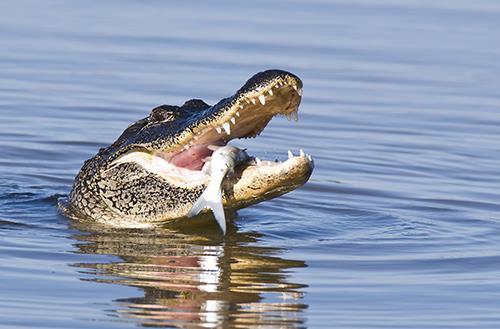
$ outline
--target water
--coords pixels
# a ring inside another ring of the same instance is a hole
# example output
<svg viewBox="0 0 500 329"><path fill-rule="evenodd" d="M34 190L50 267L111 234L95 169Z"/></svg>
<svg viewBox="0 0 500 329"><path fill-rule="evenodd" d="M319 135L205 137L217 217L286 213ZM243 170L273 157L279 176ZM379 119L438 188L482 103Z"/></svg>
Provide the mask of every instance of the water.
<svg viewBox="0 0 500 329"><path fill-rule="evenodd" d="M21 1L0 3L0 206L0 326L7 328L123 328L141 326L215 327L462 328L498 328L500 324L500 48L500 4L495 1L336 1L213 2L109 1L90 4L86 1ZM79 226L57 213L57 199L66 195L83 161L114 140L128 124L142 117L157 104L179 104L194 97L213 103L235 92L250 75L267 68L282 68L301 76L305 86L298 124L277 117L257 139L234 142L263 158L286 158L286 150L303 148L315 157L316 169L307 185L285 196L239 211L224 242L217 234L216 226L134 231Z"/></svg>

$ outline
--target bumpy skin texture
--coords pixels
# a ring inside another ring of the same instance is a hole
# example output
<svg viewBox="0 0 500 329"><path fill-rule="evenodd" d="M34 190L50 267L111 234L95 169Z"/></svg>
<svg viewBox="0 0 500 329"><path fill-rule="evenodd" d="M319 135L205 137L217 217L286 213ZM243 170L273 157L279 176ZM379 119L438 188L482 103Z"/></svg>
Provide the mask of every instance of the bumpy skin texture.
<svg viewBox="0 0 500 329"><path fill-rule="evenodd" d="M97 155L86 161L75 179L74 185L69 197L69 204L65 214L80 219L96 219L102 222L107 222L115 226L140 226L163 221L167 219L165 215L178 213L179 207L184 208L188 204L192 204L203 192L205 185L188 189L173 186L134 163L124 163L115 167L108 168L109 164L120 155L137 147L131 140L153 140L149 144L154 144L154 134L169 134L169 131L176 131L175 122L189 121L193 114L210 107L200 100L190 100L181 107L165 105L153 109L150 115L128 127L115 143L108 147L100 150ZM145 127L149 127L153 129L140 136Z"/></svg>
<svg viewBox="0 0 500 329"><path fill-rule="evenodd" d="M212 132L238 110L242 112L241 117L241 137L253 137L259 134L275 114L293 114L300 103L302 83L299 78L288 72L277 70L269 70L255 75L241 88L233 96L223 99L212 107L198 99L189 100L182 106L162 105L152 110L150 115L130 125L112 145L102 149L92 158L85 162L75 180L67 202L61 203L60 208L64 215L80 220L96 221L119 227L144 227L158 225L185 216L206 187L208 181L203 181L187 186L172 183L132 162L124 162L117 165L113 161L125 154L138 151L150 154L154 152L177 152L196 135L200 136L208 128ZM224 181L223 202L226 208L238 209L291 191L307 181L313 169L312 158L300 155L280 165L258 168L250 165L238 171L235 176ZM254 100L265 93L269 97L265 107ZM243 105L249 108L245 120Z"/></svg>

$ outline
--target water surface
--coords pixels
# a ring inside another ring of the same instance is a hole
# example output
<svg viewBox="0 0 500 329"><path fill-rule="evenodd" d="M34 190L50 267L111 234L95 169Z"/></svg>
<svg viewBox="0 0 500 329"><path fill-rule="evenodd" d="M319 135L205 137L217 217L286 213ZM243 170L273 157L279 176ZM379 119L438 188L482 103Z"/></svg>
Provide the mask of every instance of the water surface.
<svg viewBox="0 0 500 329"><path fill-rule="evenodd" d="M122 328L142 326L212 327L465 328L498 328L500 324L500 24L500 4L494 1L356 1L152 2L110 1L91 4L85 1L21 1L0 3L0 206L0 326L7 328ZM304 83L304 95L297 124L277 117L258 138L233 143L262 158L286 158L286 151L302 148L315 157L316 169L305 187L284 196L237 212L226 239L221 239L214 224L143 231L77 225L57 213L56 200L67 195L82 162L113 141L130 124L159 104L180 104L190 98L201 98L211 104L232 94L254 73L269 68L281 68L299 75Z"/></svg>

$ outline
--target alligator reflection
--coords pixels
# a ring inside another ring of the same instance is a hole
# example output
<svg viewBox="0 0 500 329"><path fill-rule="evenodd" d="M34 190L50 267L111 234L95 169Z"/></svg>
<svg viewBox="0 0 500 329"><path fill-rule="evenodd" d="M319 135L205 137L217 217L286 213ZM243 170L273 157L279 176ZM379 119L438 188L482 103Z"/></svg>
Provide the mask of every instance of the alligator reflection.
<svg viewBox="0 0 500 329"><path fill-rule="evenodd" d="M107 263L82 263L74 265L88 269L96 276L92 281L134 286L143 290L144 297L114 300L120 306L118 311L111 311L113 316L136 319L144 326L208 327L235 326L249 327L256 326L274 327L283 326L291 327L302 326L304 321L302 311L307 306L301 302L303 285L288 282L287 268L307 266L303 261L286 260L279 257L284 250L258 246L259 235L255 233L238 233L231 225L224 241L212 225L200 225L205 231L196 228L166 229L151 231L98 228L74 227L91 233L74 236L79 242L77 246L81 253L114 255L120 257L119 261Z"/></svg>

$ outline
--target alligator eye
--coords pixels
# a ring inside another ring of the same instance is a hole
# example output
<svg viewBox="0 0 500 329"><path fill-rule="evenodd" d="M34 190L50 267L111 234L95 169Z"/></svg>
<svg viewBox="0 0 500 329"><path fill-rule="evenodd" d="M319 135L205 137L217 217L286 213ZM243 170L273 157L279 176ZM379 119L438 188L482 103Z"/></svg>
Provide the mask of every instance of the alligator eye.
<svg viewBox="0 0 500 329"><path fill-rule="evenodd" d="M161 122L165 122L174 121L176 118L176 111L174 110L178 110L178 107L174 106L163 105L153 109L150 114L148 120L150 123Z"/></svg>

